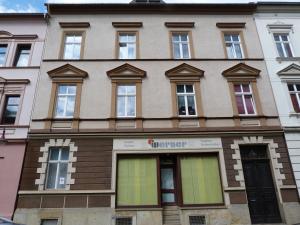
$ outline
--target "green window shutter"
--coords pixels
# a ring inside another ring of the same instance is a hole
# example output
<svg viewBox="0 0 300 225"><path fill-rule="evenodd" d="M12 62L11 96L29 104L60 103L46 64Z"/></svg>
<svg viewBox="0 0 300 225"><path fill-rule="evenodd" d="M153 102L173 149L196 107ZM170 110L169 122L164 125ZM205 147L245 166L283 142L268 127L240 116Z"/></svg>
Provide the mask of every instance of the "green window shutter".
<svg viewBox="0 0 300 225"><path fill-rule="evenodd" d="M182 157L180 163L181 161L181 176L182 182L183 204L215 204L222 203L223 201L222 191L220 179L218 160L217 156L189 156L187 157Z"/></svg>
<svg viewBox="0 0 300 225"><path fill-rule="evenodd" d="M158 205L157 182L157 171L156 158L127 158L125 159L119 159L118 162L117 192L117 206L135 206Z"/></svg>

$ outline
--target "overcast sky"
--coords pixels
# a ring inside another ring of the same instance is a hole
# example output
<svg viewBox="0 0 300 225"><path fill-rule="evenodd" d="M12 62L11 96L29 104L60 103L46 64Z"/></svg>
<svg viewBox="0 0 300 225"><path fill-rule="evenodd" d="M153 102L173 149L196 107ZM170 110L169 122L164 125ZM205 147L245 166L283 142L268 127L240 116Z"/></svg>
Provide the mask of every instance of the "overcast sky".
<svg viewBox="0 0 300 225"><path fill-rule="evenodd" d="M45 12L44 2L57 3L127 3L131 1L132 0L0 0L0 13L18 13L18 12L22 13L39 12ZM242 3L255 2L258 0L165 0L166 3ZM263 0L265 1L288 2L300 2L300 0Z"/></svg>

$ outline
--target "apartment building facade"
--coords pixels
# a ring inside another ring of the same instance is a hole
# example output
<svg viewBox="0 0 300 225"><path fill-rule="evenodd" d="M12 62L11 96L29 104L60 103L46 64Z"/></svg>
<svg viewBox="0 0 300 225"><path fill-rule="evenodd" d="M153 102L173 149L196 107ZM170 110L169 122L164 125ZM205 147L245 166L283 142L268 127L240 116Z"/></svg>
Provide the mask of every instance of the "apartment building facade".
<svg viewBox="0 0 300 225"><path fill-rule="evenodd" d="M256 21L259 32L269 74L275 97L280 119L285 133L285 137L287 144L298 189L298 193L300 197L300 151L299 147L300 135L299 129L300 125L299 115L300 111L299 91L300 71L300 62L299 58L300 54L300 46L298 40L300 36L300 27L299 25L300 19L299 15L300 9L299 5L291 3L280 6L265 3L259 5L257 14L256 15Z"/></svg>
<svg viewBox="0 0 300 225"><path fill-rule="evenodd" d="M1 14L0 29L0 125L0 216L8 218L12 218L14 210L26 145L27 133L28 133L34 95L39 73L39 68L42 56L43 46L46 30L46 25L43 14Z"/></svg>
<svg viewBox="0 0 300 225"><path fill-rule="evenodd" d="M193 4L137 3L128 4L48 4L49 15L48 32L35 104L14 220L19 223L35 225L58 224L119 225L123 224L144 225L150 224L162 225L279 223L294 224L300 221L298 213L300 209L296 186L267 71L253 15L256 8L255 4Z"/></svg>

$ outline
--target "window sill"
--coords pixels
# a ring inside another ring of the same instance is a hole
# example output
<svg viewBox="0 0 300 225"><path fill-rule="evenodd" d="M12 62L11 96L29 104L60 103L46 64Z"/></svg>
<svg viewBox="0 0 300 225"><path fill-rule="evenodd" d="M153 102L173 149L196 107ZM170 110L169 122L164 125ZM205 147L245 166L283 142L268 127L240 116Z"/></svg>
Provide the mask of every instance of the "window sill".
<svg viewBox="0 0 300 225"><path fill-rule="evenodd" d="M289 117L295 117L300 118L300 111L299 113L297 112L290 112L289 115Z"/></svg>
<svg viewBox="0 0 300 225"><path fill-rule="evenodd" d="M300 57L276 57L276 61L280 62L281 64L281 62L292 61L300 61Z"/></svg>
<svg viewBox="0 0 300 225"><path fill-rule="evenodd" d="M207 205L205 206L187 206L179 207L180 210L194 210L209 209L227 209L228 207L224 205L218 206L211 206Z"/></svg>
<svg viewBox="0 0 300 225"><path fill-rule="evenodd" d="M117 207L116 206L115 211L120 211L118 212L125 211L162 211L163 209L164 208L153 206L155 207L150 207L151 206L147 207L123 207L125 208L121 207Z"/></svg>

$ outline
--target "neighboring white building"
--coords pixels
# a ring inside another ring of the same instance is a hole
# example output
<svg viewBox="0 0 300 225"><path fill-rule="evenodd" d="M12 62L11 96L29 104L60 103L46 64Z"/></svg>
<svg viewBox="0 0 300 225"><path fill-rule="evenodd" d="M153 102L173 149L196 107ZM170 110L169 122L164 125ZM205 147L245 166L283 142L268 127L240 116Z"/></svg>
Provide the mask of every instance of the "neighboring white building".
<svg viewBox="0 0 300 225"><path fill-rule="evenodd" d="M259 35L273 90L282 126L285 132L285 136L296 181L299 195L300 197L300 40L300 3L285 3L285 5L277 6L272 3L260 3L255 17L256 22Z"/></svg>

